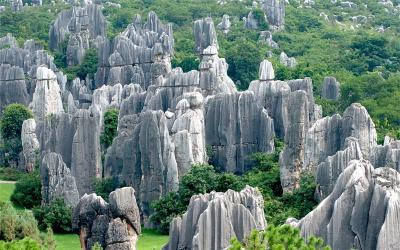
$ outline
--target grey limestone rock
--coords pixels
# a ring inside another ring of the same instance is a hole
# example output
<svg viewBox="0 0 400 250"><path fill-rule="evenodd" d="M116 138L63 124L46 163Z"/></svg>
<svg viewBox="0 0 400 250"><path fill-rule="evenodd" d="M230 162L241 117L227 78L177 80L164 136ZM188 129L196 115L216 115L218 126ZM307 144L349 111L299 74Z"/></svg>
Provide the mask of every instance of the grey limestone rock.
<svg viewBox="0 0 400 250"><path fill-rule="evenodd" d="M366 160L352 160L339 176L331 194L324 199L316 208L299 221L290 220L292 225L296 225L300 228L302 236L307 238L313 235L323 238L334 250L338 249L395 249L400 246L400 241L396 234L400 227L396 218L400 208L399 195L400 176L397 171L387 167L374 169L372 165Z"/></svg>
<svg viewBox="0 0 400 250"><path fill-rule="evenodd" d="M299 187L300 183L300 176L303 165L305 142L306 133L309 127L309 108L310 108L306 92L302 90L298 90L290 93L288 105L288 125L286 129L285 139L285 146L279 157L281 184L284 192L287 192Z"/></svg>
<svg viewBox="0 0 400 250"><path fill-rule="evenodd" d="M316 193L319 200L325 199L332 191L334 187L339 176L346 167L351 160L359 160L363 159L360 147L357 139L352 137L347 137L345 143L345 149L338 151L332 156L328 156L325 161L319 164L316 170L316 177L317 189Z"/></svg>
<svg viewBox="0 0 400 250"><path fill-rule="evenodd" d="M325 77L323 83L321 91L321 97L327 99L336 100L339 98L340 92L340 83L333 77Z"/></svg>
<svg viewBox="0 0 400 250"><path fill-rule="evenodd" d="M163 249L167 250L184 249L214 249L219 250L226 249L230 244L231 237L236 237L241 241L253 229L264 230L267 224L263 213L264 202L261 194L257 189L248 186L240 192L229 190L224 193L211 192L211 193L192 196L187 210L183 216L175 218L171 223L170 228L170 240Z"/></svg>
<svg viewBox="0 0 400 250"><path fill-rule="evenodd" d="M285 52L281 52L280 57L280 63L289 68L295 68L297 66L297 62L295 58L293 57L288 57L286 53Z"/></svg>
<svg viewBox="0 0 400 250"><path fill-rule="evenodd" d="M21 133L22 151L24 158L24 169L29 172L33 172L36 160L36 154L39 153L40 147L39 141L38 141L36 133L36 124L35 120L32 118L24 121L22 125Z"/></svg>
<svg viewBox="0 0 400 250"><path fill-rule="evenodd" d="M385 140L385 141L384 145L378 145L372 148L369 159L374 167L376 168L383 167L390 167L398 171L400 170L400 141L396 140Z"/></svg>
<svg viewBox="0 0 400 250"><path fill-rule="evenodd" d="M214 23L211 17L208 17L203 19L197 20L195 21L193 31L195 39L195 49L197 53L202 54L204 50L210 46L214 46L218 51L218 47L219 49L217 38L217 34L215 30Z"/></svg>
<svg viewBox="0 0 400 250"><path fill-rule="evenodd" d="M85 195L81 198L74 210L73 217L73 229L80 235L81 249L88 250L92 249L93 245L97 242L101 245L103 249L112 250L136 250L136 245L138 237L140 233L140 221L139 210L136 204L135 191L132 187L125 187L111 192L109 196L110 203L105 202L101 197L95 194Z"/></svg>
<svg viewBox="0 0 400 250"><path fill-rule="evenodd" d="M0 49L7 47L14 47L19 48L17 40L11 35L13 34L7 33L7 35L3 37L0 38Z"/></svg>
<svg viewBox="0 0 400 250"><path fill-rule="evenodd" d="M248 14L246 20L245 18L245 23L244 27L247 29L257 30L256 29L258 28L258 24L257 21L254 16L252 11L251 10Z"/></svg>
<svg viewBox="0 0 400 250"><path fill-rule="evenodd" d="M75 207L78 203L80 197L78 191L76 184L75 179L71 174L70 169L67 167L62 158L59 154L52 152L44 155L41 164L40 171L41 175L42 191L42 204L49 204L53 201L58 198L64 199L65 203L71 207Z"/></svg>
<svg viewBox="0 0 400 250"><path fill-rule="evenodd" d="M96 76L96 85L108 84L113 85L120 82L123 85L131 83L138 84L144 89L146 89L157 82L157 78L170 72L171 70L170 58L173 54L173 49L174 41L171 24L163 25L154 12L149 12L147 22L143 24L139 15L137 15L133 23L129 25L125 30L111 41L107 39L99 43L99 66Z"/></svg>
<svg viewBox="0 0 400 250"><path fill-rule="evenodd" d="M206 144L210 146L213 152L211 159L214 165L222 170L231 172L242 173L252 167L252 160L248 158L252 153L259 152L272 152L274 149L273 136L274 138L274 127L272 119L269 117L267 111L256 104L254 94L248 91L231 94L219 94L208 98L205 107L205 118Z"/></svg>
<svg viewBox="0 0 400 250"><path fill-rule="evenodd" d="M283 0L265 0L262 5L262 7L267 17L267 19L270 25L275 27L275 29L281 29L284 27L285 9L285 1Z"/></svg>
<svg viewBox="0 0 400 250"><path fill-rule="evenodd" d="M29 101L29 96L27 92L27 86L25 80L25 76L22 68L16 66L12 66L8 64L1 64L0 67L0 112L8 105L14 103L19 103L27 105Z"/></svg>
<svg viewBox="0 0 400 250"><path fill-rule="evenodd" d="M52 70L42 66L37 68L36 78L35 89L30 107L35 115L36 120L42 123L46 116L53 114L63 113L64 111L61 98L60 87L57 81L57 77Z"/></svg>
<svg viewBox="0 0 400 250"><path fill-rule="evenodd" d="M222 30L225 34L229 33L229 32L231 25L230 19L229 15L225 15L227 14L223 15L222 20L217 26L220 30Z"/></svg>
<svg viewBox="0 0 400 250"><path fill-rule="evenodd" d="M74 132L72 141L71 158L71 174L75 177L78 189L80 194L89 193L93 190L93 179L100 177L102 172L100 145L100 129L99 118L100 114L94 111L81 109L76 111L72 121L74 126Z"/></svg>
<svg viewBox="0 0 400 250"><path fill-rule="evenodd" d="M273 40L272 36L272 32L268 31L262 31L260 32L259 41L266 44L273 49L279 49L279 45Z"/></svg>
<svg viewBox="0 0 400 250"><path fill-rule="evenodd" d="M21 0L10 0L10 6L12 11L15 12L21 11L23 7L23 1Z"/></svg>
<svg viewBox="0 0 400 250"><path fill-rule="evenodd" d="M337 151L345 149L346 141L346 137L353 137L358 139L363 158L368 159L372 150L376 145L377 136L374 124L367 111L361 104L355 103L346 109L342 116L337 114L330 117L325 117L315 122L311 128L307 131L306 141L304 165L305 168L312 170L328 157L334 155Z"/></svg>

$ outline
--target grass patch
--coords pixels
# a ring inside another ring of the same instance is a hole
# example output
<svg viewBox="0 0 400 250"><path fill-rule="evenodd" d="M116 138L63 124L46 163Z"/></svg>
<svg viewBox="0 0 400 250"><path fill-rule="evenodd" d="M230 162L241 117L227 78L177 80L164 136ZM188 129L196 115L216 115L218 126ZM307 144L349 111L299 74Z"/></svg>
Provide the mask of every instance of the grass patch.
<svg viewBox="0 0 400 250"><path fill-rule="evenodd" d="M138 240L137 249L140 250L157 250L161 249L163 245L165 245L168 241L168 236L166 235L162 235L155 230L146 229L142 229L142 233Z"/></svg>
<svg viewBox="0 0 400 250"><path fill-rule="evenodd" d="M15 188L15 184L13 183L0 183L0 202L10 202L10 197L13 192Z"/></svg>
<svg viewBox="0 0 400 250"><path fill-rule="evenodd" d="M79 236L75 234L55 234L56 245L56 249L59 250L79 250L80 248Z"/></svg>

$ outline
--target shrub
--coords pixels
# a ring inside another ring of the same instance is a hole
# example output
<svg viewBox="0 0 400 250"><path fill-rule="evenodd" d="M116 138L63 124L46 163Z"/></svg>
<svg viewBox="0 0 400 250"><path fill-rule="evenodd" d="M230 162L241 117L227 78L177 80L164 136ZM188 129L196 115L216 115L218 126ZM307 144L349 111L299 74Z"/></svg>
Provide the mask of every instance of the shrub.
<svg viewBox="0 0 400 250"><path fill-rule="evenodd" d="M110 177L112 178L96 179L94 184L95 188L95 193L100 196L105 200L108 201L109 195L111 192L118 188L120 188L126 186L126 184L124 183L120 183L118 179L115 177Z"/></svg>
<svg viewBox="0 0 400 250"><path fill-rule="evenodd" d="M239 242L236 238L232 239L231 243L230 250L254 250L277 249L288 249L311 250L326 250L331 249L325 245L323 240L321 238L311 237L306 241L300 235L299 229L292 227L288 225L283 225L277 227L273 226L269 226L265 231L260 231L254 230L242 241L244 242Z"/></svg>
<svg viewBox="0 0 400 250"><path fill-rule="evenodd" d="M38 171L33 173L24 175L16 184L13 194L11 196L11 201L15 206L30 209L36 206L39 206L41 202L41 186L40 177Z"/></svg>
<svg viewBox="0 0 400 250"><path fill-rule="evenodd" d="M28 237L21 240L17 240L10 242L0 241L0 250L44 250L41 246L39 242ZM53 249L48 249L51 250Z"/></svg>
<svg viewBox="0 0 400 250"><path fill-rule="evenodd" d="M0 180L11 181L17 181L25 175L26 174L13 168L7 167L0 167Z"/></svg>
<svg viewBox="0 0 400 250"><path fill-rule="evenodd" d="M36 221L31 211L26 210L18 211L9 203L4 203L0 205L0 240L11 241L18 239L22 239L26 237L30 237L34 239L39 239L39 231Z"/></svg>
<svg viewBox="0 0 400 250"><path fill-rule="evenodd" d="M104 130L100 137L100 142L104 149L106 149L111 145L114 138L115 138L117 134L118 122L118 118L119 112L116 108L111 108L106 111L104 115Z"/></svg>
<svg viewBox="0 0 400 250"><path fill-rule="evenodd" d="M2 117L0 124L0 129L1 135L4 140L5 160L7 165L11 165L13 163L17 163L19 158L19 154L22 150L21 135L22 124L24 120L28 119L33 117L32 112L28 108L21 104L10 104L4 109Z"/></svg>
<svg viewBox="0 0 400 250"><path fill-rule="evenodd" d="M48 250L56 250L56 242L54 236L53 229L52 231L51 227L48 227L47 230L44 240L44 247Z"/></svg>
<svg viewBox="0 0 400 250"><path fill-rule="evenodd" d="M59 198L60 199L56 199L48 205L45 205L40 207L36 207L33 209L34 215L37 220L39 224L39 228L43 230L47 228L51 228L54 232L59 233L67 233L72 231L72 227L71 223L72 219L72 208L65 204L64 200Z"/></svg>

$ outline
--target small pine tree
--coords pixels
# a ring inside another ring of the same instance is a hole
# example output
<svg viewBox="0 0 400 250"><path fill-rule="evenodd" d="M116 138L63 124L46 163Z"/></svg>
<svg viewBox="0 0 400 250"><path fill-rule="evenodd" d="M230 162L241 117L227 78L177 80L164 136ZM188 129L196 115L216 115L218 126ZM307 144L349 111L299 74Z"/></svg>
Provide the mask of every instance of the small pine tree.
<svg viewBox="0 0 400 250"><path fill-rule="evenodd" d="M53 231L51 227L49 227L48 226L46 235L45 239L45 243L44 241L46 248L46 249L51 250L55 250L56 248L56 242L55 240Z"/></svg>

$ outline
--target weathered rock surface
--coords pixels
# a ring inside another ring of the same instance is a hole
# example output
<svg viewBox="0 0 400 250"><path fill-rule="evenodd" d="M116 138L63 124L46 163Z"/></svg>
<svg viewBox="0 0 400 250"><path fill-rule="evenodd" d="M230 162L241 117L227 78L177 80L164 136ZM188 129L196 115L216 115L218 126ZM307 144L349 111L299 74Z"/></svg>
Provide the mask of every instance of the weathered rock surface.
<svg viewBox="0 0 400 250"><path fill-rule="evenodd" d="M111 192L109 198L110 204L106 203L101 197L95 194L85 195L80 199L78 204L74 210L73 219L73 229L80 235L81 249L92 249L93 245L97 242L105 249L109 250L118 249L135 250L138 237L141 231L139 210L135 198L135 190L130 187L125 187Z"/></svg>
<svg viewBox="0 0 400 250"><path fill-rule="evenodd" d="M31 118L24 121L22 125L21 133L22 151L24 158L24 169L29 172L33 172L36 161L36 157L39 152L40 148L40 145L36 135L36 124L35 120Z"/></svg>
<svg viewBox="0 0 400 250"><path fill-rule="evenodd" d="M151 212L150 203L168 192L176 190L178 183L178 170L175 158L175 146L168 131L166 115L161 111L149 111L134 115L126 115L121 118L119 127L121 131L109 149L106 156L104 172L106 176L114 176L118 177L120 181L133 186L138 193L140 198L140 206L142 211L145 225L149 225L148 217Z"/></svg>
<svg viewBox="0 0 400 250"><path fill-rule="evenodd" d="M276 26L275 27L271 27L278 30L283 28L284 27L285 9L285 1L283 0L265 0L262 5L262 7L267 17L268 23L272 26Z"/></svg>
<svg viewBox="0 0 400 250"><path fill-rule="evenodd" d="M21 11L23 7L23 1L21 0L10 0L10 6L12 11L15 12Z"/></svg>
<svg viewBox="0 0 400 250"><path fill-rule="evenodd" d="M205 106L205 120L206 142L211 148L213 152L211 158L214 165L222 170L237 173L242 173L252 167L252 160L248 158L252 153L259 152L272 152L274 149L273 137L274 139L274 127L273 122L265 109L258 107L253 93L248 91L231 94L219 94L208 99Z"/></svg>
<svg viewBox="0 0 400 250"><path fill-rule="evenodd" d="M325 199L332 191L334 187L339 176L348 165L351 160L359 160L363 159L360 147L358 143L358 140L352 137L348 137L345 141L345 149L337 152L332 156L328 156L326 160L318 165L316 172L316 177L317 189L316 193L319 200Z"/></svg>
<svg viewBox="0 0 400 250"><path fill-rule="evenodd" d="M372 149L369 159L374 167L376 168L383 167L389 167L394 169L398 171L400 170L400 141L398 140L386 140L384 144L385 145L378 145Z"/></svg>
<svg viewBox="0 0 400 250"><path fill-rule="evenodd" d="M17 40L11 35L13 34L7 33L7 35L3 37L0 38L0 49L2 49L6 47L14 47L19 48Z"/></svg>
<svg viewBox="0 0 400 250"><path fill-rule="evenodd" d="M203 54L203 51L209 47L210 46L214 46L218 51L219 45L218 47L217 34L215 30L214 23L211 17L208 17L203 19L197 20L195 21L193 31L195 39L195 49L199 54Z"/></svg>
<svg viewBox="0 0 400 250"><path fill-rule="evenodd" d="M258 24L257 21L254 16L252 11L250 11L247 16L245 20L245 25L243 26L247 29L249 29L256 30L258 28Z"/></svg>
<svg viewBox="0 0 400 250"><path fill-rule="evenodd" d="M8 105L14 103L19 103L27 105L29 100L29 96L27 92L27 87L25 81L25 76L22 68L15 66L11 66L8 64L1 64L0 67L0 112Z"/></svg>
<svg viewBox="0 0 400 250"><path fill-rule="evenodd" d="M105 37L106 21L102 13L100 5L92 4L87 4L82 7L74 6L70 9L64 10L58 14L57 18L51 26L49 32L49 47L53 50L57 49L64 40L68 38L67 53L66 53L68 65L76 65L82 63L86 49L93 47L92 45L97 37Z"/></svg>
<svg viewBox="0 0 400 250"><path fill-rule="evenodd" d="M174 40L172 30L172 25L166 25L162 24L157 15L151 11L148 15L147 22L142 25L141 17L137 15L132 23L122 33L115 37L112 41L105 39L99 43L99 66L96 76L96 87L105 84L113 85L119 83L123 85L132 83L139 84L142 88L146 90L148 86L156 84L159 76L165 75L171 71L170 57L173 53Z"/></svg>
<svg viewBox="0 0 400 250"><path fill-rule="evenodd" d="M100 134L99 113L88 110L79 109L75 114L73 118L74 132L72 141L71 160L71 174L75 177L78 189L80 194L89 193L93 190L93 180L100 177L102 172L100 144Z"/></svg>
<svg viewBox="0 0 400 250"><path fill-rule="evenodd" d="M308 132L307 131L304 165L305 168L312 170L328 157L334 155L337 151L346 149L345 148L346 137L353 137L358 139L363 158L368 159L372 150L376 145L377 136L374 124L367 111L361 104L355 103L345 110L342 117L337 114L330 117L325 117L315 122Z"/></svg>
<svg viewBox="0 0 400 250"><path fill-rule="evenodd" d="M222 20L217 26L220 30L222 30L225 34L229 33L229 32L231 25L230 19L229 15L225 15L227 14L223 15Z"/></svg>
<svg viewBox="0 0 400 250"><path fill-rule="evenodd" d="M237 237L240 241L253 229L264 230L267 224L265 219L263 210L264 204L263 198L259 190L248 186L240 192L229 190L224 193L212 192L208 194L195 195L191 198L190 203L186 212L181 218L177 217L171 222L170 229L170 241L163 249L167 250L184 249L226 249L230 244L231 237Z"/></svg>
<svg viewBox="0 0 400 250"><path fill-rule="evenodd" d="M175 156L180 176L184 175L191 167L194 163L206 163L207 159L205 137L204 119L203 110L203 96L197 92L193 92L189 93L185 93L182 98L178 103L176 109L176 119L171 130L173 134L173 141L175 145Z"/></svg>
<svg viewBox="0 0 400 250"><path fill-rule="evenodd" d="M38 67L37 70L36 77L35 90L30 107L35 115L35 117L38 121L42 122L47 115L63 113L64 111L61 98L60 87L57 81L57 77L52 70L45 67Z"/></svg>
<svg viewBox="0 0 400 250"><path fill-rule="evenodd" d="M286 53L285 52L281 52L280 57L280 63L289 68L295 68L297 66L297 62L295 58L293 57L288 57Z"/></svg>
<svg viewBox="0 0 400 250"><path fill-rule="evenodd" d="M299 187L300 181L300 176L303 164L305 139L309 124L309 105L306 91L298 90L291 93L289 97L288 108L290 111L288 114L288 127L286 128L285 141L285 146L279 157L280 169L281 184L284 192L291 191L294 189Z"/></svg>
<svg viewBox="0 0 400 250"><path fill-rule="evenodd" d="M274 41L272 37L272 33L269 31L261 31L260 34L259 41L266 44L273 49L278 49L279 47L279 45Z"/></svg>
<svg viewBox="0 0 400 250"><path fill-rule="evenodd" d="M78 191L76 184L75 179L71 174L70 169L67 167L62 158L59 154L52 152L44 155L43 160L42 158L40 173L41 173L42 193L42 204L49 204L56 199L59 198L63 199L68 206L75 207L78 203L80 197Z"/></svg>
<svg viewBox="0 0 400 250"><path fill-rule="evenodd" d="M400 177L397 171L387 167L374 169L372 165L366 160L353 160L348 165L346 169L341 173L331 194L325 199L311 212L299 221L290 220L291 224L299 227L302 235L307 238L313 235L323 238L334 250L338 249L397 249L400 245L400 239L396 236L400 226L397 219L400 208L399 194Z"/></svg>
<svg viewBox="0 0 400 250"><path fill-rule="evenodd" d="M336 81L337 80L333 77L325 77L323 83L321 91L321 97L327 99L336 100L339 98L340 92L340 83Z"/></svg>

